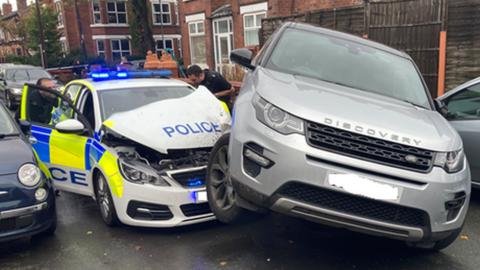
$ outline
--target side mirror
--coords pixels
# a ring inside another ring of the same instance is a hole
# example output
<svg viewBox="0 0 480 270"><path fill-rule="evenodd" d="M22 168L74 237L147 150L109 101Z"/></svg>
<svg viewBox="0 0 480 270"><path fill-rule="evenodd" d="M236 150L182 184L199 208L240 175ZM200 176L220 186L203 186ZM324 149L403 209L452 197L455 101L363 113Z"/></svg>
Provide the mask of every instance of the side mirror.
<svg viewBox="0 0 480 270"><path fill-rule="evenodd" d="M57 80L61 77L57 74L53 76L55 77L54 78Z"/></svg>
<svg viewBox="0 0 480 270"><path fill-rule="evenodd" d="M58 132L63 133L78 134L83 133L83 132L85 128L83 124L79 121L74 119L67 119L55 125L55 129L56 128Z"/></svg>
<svg viewBox="0 0 480 270"><path fill-rule="evenodd" d="M435 108L443 117L447 118L449 114L449 112L448 108L445 103L441 100L440 99L436 99L434 100Z"/></svg>
<svg viewBox="0 0 480 270"><path fill-rule="evenodd" d="M23 133L28 136L30 134L31 128L31 123L25 120L20 119L19 122L20 128Z"/></svg>
<svg viewBox="0 0 480 270"><path fill-rule="evenodd" d="M251 64L253 55L251 51L246 49L236 49L231 52L230 57L231 62L232 62L238 65L251 70L253 70L256 68L252 65Z"/></svg>

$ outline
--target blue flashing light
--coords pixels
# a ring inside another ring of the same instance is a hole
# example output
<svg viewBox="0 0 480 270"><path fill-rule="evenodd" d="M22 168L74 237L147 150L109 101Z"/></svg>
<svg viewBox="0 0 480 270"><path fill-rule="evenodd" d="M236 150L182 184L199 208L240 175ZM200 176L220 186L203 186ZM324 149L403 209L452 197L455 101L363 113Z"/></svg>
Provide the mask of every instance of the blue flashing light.
<svg viewBox="0 0 480 270"><path fill-rule="evenodd" d="M120 72L116 74L116 77L119 78L127 78L128 77L128 73L126 72Z"/></svg>
<svg viewBox="0 0 480 270"><path fill-rule="evenodd" d="M202 179L198 178L193 178L195 179L191 179L187 181L187 185L190 187L195 187L200 186L205 184L203 180L202 182Z"/></svg>
<svg viewBox="0 0 480 270"><path fill-rule="evenodd" d="M95 72L90 74L90 77L94 79L108 79L110 76L110 74L105 72L98 72L100 73Z"/></svg>

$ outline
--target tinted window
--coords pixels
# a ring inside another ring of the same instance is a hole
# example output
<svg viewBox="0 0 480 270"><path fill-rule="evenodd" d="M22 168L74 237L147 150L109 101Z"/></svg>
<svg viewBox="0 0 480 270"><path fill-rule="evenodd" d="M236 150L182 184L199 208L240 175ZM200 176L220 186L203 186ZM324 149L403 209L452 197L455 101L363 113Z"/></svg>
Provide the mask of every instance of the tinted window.
<svg viewBox="0 0 480 270"><path fill-rule="evenodd" d="M194 90L187 87L146 87L140 88L123 89L103 91L97 92L100 100L100 106L103 120L108 119L112 114L131 110L151 103L163 100L179 98L184 97L194 92Z"/></svg>
<svg viewBox="0 0 480 270"><path fill-rule="evenodd" d="M306 31L287 29L276 46L267 64L267 68L290 74L310 77L329 82L340 84L358 89L412 102L421 106L430 108L428 95L414 64L408 59L350 41L329 36Z"/></svg>
<svg viewBox="0 0 480 270"><path fill-rule="evenodd" d="M480 119L480 84L477 84L459 92L449 97L445 102L450 112L449 119Z"/></svg>
<svg viewBox="0 0 480 270"><path fill-rule="evenodd" d="M41 78L52 78L52 76L47 71L40 69L24 69L20 70L14 69L10 69L6 71L6 79L8 80L23 81L35 81Z"/></svg>

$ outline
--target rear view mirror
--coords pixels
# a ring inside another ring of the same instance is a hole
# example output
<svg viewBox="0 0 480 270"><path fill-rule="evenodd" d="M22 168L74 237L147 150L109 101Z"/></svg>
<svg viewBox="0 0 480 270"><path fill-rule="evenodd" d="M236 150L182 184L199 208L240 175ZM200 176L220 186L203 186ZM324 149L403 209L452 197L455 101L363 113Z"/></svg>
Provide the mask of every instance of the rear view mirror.
<svg viewBox="0 0 480 270"><path fill-rule="evenodd" d="M19 119L19 123L21 131L26 135L28 136L30 134L31 128L31 123L25 120Z"/></svg>
<svg viewBox="0 0 480 270"><path fill-rule="evenodd" d="M231 52L230 57L231 62L232 62L238 65L251 70L253 70L256 68L252 65L251 65L253 53L250 50L246 49L236 49Z"/></svg>
<svg viewBox="0 0 480 270"><path fill-rule="evenodd" d="M443 101L439 99L436 99L434 100L435 108L440 114L446 118L448 117L449 113L448 107L446 105Z"/></svg>
<svg viewBox="0 0 480 270"><path fill-rule="evenodd" d="M78 134L83 133L83 132L85 128L83 124L79 121L74 119L67 119L55 125L55 129L56 128L58 132L63 133Z"/></svg>
<svg viewBox="0 0 480 270"><path fill-rule="evenodd" d="M54 75L54 77L57 81L60 77L59 75Z"/></svg>

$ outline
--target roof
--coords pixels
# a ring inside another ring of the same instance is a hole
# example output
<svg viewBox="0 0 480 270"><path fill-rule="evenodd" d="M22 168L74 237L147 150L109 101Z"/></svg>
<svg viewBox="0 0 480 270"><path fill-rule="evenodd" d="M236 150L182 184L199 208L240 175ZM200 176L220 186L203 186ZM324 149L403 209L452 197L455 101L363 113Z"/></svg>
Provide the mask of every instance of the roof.
<svg viewBox="0 0 480 270"><path fill-rule="evenodd" d="M227 4L212 12L211 18L217 18L222 17L229 16L233 14L231 7L231 4Z"/></svg>
<svg viewBox="0 0 480 270"><path fill-rule="evenodd" d="M130 88L150 87L155 86L182 86L193 87L189 84L179 80L162 78L135 78L131 79L123 79L101 80L97 81L97 80L90 79L76 80L85 82L90 85L93 86L95 91L100 91L117 89Z"/></svg>
<svg viewBox="0 0 480 270"><path fill-rule="evenodd" d="M23 8L12 12L5 16L0 19L5 20L7 20L12 18L16 16L23 11L31 7L27 5L27 6Z"/></svg>
<svg viewBox="0 0 480 270"><path fill-rule="evenodd" d="M8 65L4 67L6 68L5 69L34 69L43 69L42 67L29 65Z"/></svg>

